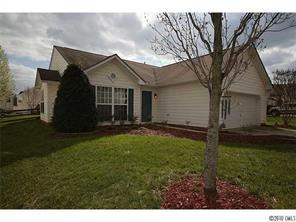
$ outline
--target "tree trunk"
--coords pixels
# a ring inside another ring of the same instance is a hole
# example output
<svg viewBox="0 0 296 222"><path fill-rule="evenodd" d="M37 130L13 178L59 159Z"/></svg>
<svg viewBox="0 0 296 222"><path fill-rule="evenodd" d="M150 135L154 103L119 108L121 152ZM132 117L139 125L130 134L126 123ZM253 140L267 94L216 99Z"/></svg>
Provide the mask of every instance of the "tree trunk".
<svg viewBox="0 0 296 222"><path fill-rule="evenodd" d="M207 141L205 153L204 168L204 181L205 185L204 190L207 203L208 208L216 208L217 206L216 202L217 198L216 180L217 164L218 155L219 133L219 112L221 92L222 74L221 72L222 68L223 55L222 36L222 13L212 13L211 16L213 22L214 28L214 46L213 50L212 73L212 77L211 86L209 89L209 95L210 99L209 106L209 117L208 126Z"/></svg>

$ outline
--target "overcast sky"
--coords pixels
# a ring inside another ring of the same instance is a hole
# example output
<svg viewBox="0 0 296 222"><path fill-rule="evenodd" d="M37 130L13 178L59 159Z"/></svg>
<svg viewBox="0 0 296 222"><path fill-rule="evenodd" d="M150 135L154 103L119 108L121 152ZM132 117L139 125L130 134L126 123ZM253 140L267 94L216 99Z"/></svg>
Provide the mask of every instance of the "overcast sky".
<svg viewBox="0 0 296 222"><path fill-rule="evenodd" d="M102 13L96 14L8 14L0 14L0 44L5 50L8 55L11 71L16 81L16 88L18 92L26 87L34 85L36 70L37 67L48 68L50 58L53 45L65 46L98 53L108 55L116 53L123 58L158 65L163 65L174 61L155 54L150 48L150 41L153 37L154 33L147 24L143 13L125 14L106 14ZM267 48L259 52L265 66L270 75L276 69L296 67L296 29L294 28L277 33L271 33L265 36L265 43ZM153 14L147 14L149 21L153 22ZM233 14L233 18L239 17Z"/></svg>

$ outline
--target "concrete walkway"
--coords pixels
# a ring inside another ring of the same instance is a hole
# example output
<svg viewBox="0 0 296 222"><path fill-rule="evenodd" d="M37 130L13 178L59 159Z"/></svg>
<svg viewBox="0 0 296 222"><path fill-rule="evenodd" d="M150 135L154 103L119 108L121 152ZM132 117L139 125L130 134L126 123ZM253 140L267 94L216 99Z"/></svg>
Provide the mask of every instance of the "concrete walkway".
<svg viewBox="0 0 296 222"><path fill-rule="evenodd" d="M282 136L286 136L295 137L296 139L296 130L292 129L282 128L277 128L265 126L260 126L256 127L251 127L236 129L230 129L226 131L233 132L242 134L255 135L269 135Z"/></svg>

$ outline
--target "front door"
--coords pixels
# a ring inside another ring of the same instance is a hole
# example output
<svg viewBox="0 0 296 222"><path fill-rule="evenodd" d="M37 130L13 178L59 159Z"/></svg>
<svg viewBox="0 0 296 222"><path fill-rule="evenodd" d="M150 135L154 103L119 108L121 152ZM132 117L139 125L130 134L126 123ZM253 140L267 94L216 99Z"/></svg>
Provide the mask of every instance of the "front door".
<svg viewBox="0 0 296 222"><path fill-rule="evenodd" d="M142 91L142 122L151 122L152 118L152 92L150 91Z"/></svg>

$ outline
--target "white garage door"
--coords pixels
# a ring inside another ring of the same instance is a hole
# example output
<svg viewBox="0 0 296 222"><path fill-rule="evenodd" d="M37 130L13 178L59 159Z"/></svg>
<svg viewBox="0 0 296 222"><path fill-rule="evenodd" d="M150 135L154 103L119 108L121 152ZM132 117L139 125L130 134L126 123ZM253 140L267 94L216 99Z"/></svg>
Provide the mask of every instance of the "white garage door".
<svg viewBox="0 0 296 222"><path fill-rule="evenodd" d="M259 125L260 114L259 105L259 97L251 95L245 94L231 93L230 96L230 101L231 99L230 106L230 114L226 115L226 119L221 118L220 114L221 121L225 123L226 128L233 128L251 126L255 125Z"/></svg>

